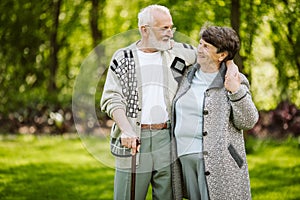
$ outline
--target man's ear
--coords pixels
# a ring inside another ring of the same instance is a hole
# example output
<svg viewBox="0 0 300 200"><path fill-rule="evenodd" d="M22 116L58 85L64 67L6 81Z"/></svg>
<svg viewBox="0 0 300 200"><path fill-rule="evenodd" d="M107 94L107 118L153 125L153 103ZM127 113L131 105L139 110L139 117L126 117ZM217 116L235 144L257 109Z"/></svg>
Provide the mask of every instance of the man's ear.
<svg viewBox="0 0 300 200"><path fill-rule="evenodd" d="M140 31L143 36L147 36L149 33L149 31L146 26L141 26L140 29Z"/></svg>
<svg viewBox="0 0 300 200"><path fill-rule="evenodd" d="M143 33L148 33L149 31L149 30L146 26L142 26L141 28Z"/></svg>

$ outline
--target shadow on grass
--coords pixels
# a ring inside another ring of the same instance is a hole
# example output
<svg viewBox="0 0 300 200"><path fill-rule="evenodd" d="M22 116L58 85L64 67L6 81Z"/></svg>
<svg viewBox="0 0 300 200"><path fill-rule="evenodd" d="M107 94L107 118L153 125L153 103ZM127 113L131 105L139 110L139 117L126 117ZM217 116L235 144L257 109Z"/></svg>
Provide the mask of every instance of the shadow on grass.
<svg viewBox="0 0 300 200"><path fill-rule="evenodd" d="M30 164L1 170L0 174L5 174L6 179L9 183L3 185L0 197L0 199L28 199L32 200L39 199L37 200L50 199L57 200L70 199L74 200L91 199L112 199L113 183L113 169L107 168L99 168L99 166L74 167L68 164L62 163L55 163L38 164Z"/></svg>

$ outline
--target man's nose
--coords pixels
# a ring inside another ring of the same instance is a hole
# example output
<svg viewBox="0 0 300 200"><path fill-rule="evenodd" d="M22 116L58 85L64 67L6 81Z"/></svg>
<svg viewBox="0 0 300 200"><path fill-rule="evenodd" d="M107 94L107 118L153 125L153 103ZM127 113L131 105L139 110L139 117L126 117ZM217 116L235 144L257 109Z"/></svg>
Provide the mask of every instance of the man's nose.
<svg viewBox="0 0 300 200"><path fill-rule="evenodd" d="M172 38L173 37L173 33L172 29L167 29L167 35Z"/></svg>

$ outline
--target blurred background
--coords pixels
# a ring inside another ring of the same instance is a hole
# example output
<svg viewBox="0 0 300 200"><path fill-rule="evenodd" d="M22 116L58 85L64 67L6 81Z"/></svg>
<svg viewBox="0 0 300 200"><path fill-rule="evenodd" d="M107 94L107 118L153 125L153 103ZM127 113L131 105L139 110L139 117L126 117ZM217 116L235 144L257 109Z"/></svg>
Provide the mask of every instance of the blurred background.
<svg viewBox="0 0 300 200"><path fill-rule="evenodd" d="M66 200L99 199L113 199L114 161L109 149L109 129L112 122L104 113L100 112L99 103L109 61L115 49L122 47L138 38L137 25L137 15L140 9L150 4L159 4L167 6L170 10L176 27L175 39L197 45L200 27L208 22L215 25L233 27L241 38L241 49L234 61L248 78L251 83L252 96L261 116L256 126L245 134L247 157L251 182L252 200L265 200L300 199L300 79L300 0L216 0L212 1L198 0L133 0L129 1L123 0L0 0L0 7L0 199L62 199ZM147 198L151 200L151 187Z"/></svg>
<svg viewBox="0 0 300 200"><path fill-rule="evenodd" d="M197 41L200 28L204 23L209 22L215 25L233 27L239 34L241 41L241 49L235 60L241 72L246 74L251 83L251 89L254 101L260 112L260 122L248 133L258 137L265 137L269 136L280 138L290 135L295 136L300 135L300 83L299 79L300 71L300 1L292 0L233 0L197 1L161 0L157 1L145 0L141 1L137 0L128 1L114 0L1 0L0 6L0 129L2 133L43 134L60 134L68 132L75 132L72 110L72 97L74 84L82 63L89 54L98 44L115 35L129 30L137 28L137 15L141 8L153 3L167 6L171 12L177 31ZM95 93L95 107L97 111L97 117L101 125L106 126L107 117L98 110L104 79L98 83ZM111 57L111 51L104 56Z"/></svg>

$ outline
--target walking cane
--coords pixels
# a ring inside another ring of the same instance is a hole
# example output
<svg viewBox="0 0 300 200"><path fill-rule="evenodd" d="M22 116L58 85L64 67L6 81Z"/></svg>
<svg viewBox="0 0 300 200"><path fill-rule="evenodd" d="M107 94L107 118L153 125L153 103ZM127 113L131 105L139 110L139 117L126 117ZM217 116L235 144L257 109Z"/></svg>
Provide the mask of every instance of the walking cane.
<svg viewBox="0 0 300 200"><path fill-rule="evenodd" d="M136 174L136 154L137 154L140 143L139 139L137 139L136 142L136 149L137 149L136 153L132 156L131 171L131 198L129 199L134 200L135 200L135 190Z"/></svg>

